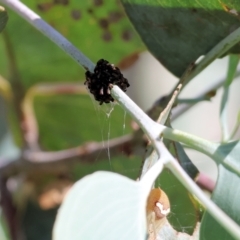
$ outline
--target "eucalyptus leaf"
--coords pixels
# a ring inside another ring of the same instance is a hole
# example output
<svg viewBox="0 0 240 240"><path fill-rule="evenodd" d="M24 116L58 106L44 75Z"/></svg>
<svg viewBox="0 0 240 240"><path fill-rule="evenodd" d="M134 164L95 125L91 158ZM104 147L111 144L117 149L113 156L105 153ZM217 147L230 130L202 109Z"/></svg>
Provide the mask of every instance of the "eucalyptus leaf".
<svg viewBox="0 0 240 240"><path fill-rule="evenodd" d="M159 61L170 71L174 74L179 77L183 74L187 67L197 60L200 56L205 54L238 27L240 22L239 18L240 4L238 1L227 1L211 0L213 1L203 0L182 1L174 0L164 0L160 1L156 0L149 1L145 0L121 0L129 17L144 42L148 48ZM238 44L229 52L234 53L240 53L240 45Z"/></svg>
<svg viewBox="0 0 240 240"><path fill-rule="evenodd" d="M118 239L131 239L146 240L146 210L145 210L147 195L145 190L141 184L118 174L109 172L97 172L83 178L79 181L71 188L59 210L54 227L53 234L53 239L55 240L102 239L107 240Z"/></svg>
<svg viewBox="0 0 240 240"><path fill-rule="evenodd" d="M8 17L7 13L3 7L1 5L0 8L0 32L2 32L2 31L5 27L7 23L8 19Z"/></svg>
<svg viewBox="0 0 240 240"><path fill-rule="evenodd" d="M106 59L110 62L116 64L134 52L142 51L144 48L140 40L122 9L116 1L101 1L104 3L99 5L92 0L82 1L75 0L67 1L45 1L25 0L24 3L39 15L70 41L93 61L96 62L102 58ZM28 88L36 83L43 82L84 81L84 71L68 56L47 38L37 31L24 20L10 10L8 11L12 21L8 24L8 32L11 42L14 47L14 55L16 59L21 78L22 84ZM0 70L6 79L8 77L8 73L4 67L9 56L0 59ZM0 42L0 50L6 44Z"/></svg>
<svg viewBox="0 0 240 240"><path fill-rule="evenodd" d="M217 205L236 221L240 226L240 206L239 202L240 196L240 188L239 190L240 179L238 175L230 171L221 165L218 166L219 174L218 180L214 191L212 196L212 200L217 203ZM221 227L211 215L207 211L204 215L201 225L200 232L200 239L209 240L215 239L228 240L234 239L225 229Z"/></svg>

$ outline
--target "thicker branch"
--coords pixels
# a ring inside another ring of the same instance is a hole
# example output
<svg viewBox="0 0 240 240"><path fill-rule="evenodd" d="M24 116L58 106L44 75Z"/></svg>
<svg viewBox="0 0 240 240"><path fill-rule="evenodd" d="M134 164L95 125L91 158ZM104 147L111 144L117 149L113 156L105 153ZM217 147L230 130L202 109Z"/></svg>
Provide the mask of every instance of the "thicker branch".
<svg viewBox="0 0 240 240"><path fill-rule="evenodd" d="M41 171L46 173L61 172L68 170L72 165L81 162L94 162L97 157L99 161L101 159L103 160L108 158L107 154L107 150L111 151L111 156L117 156L121 153L125 153L127 155L131 154L134 149L132 142L132 135L127 135L122 137L121 137L110 140L108 146L103 146L102 142L90 142L78 147L70 149L52 152L34 151L28 150L24 150L22 154L21 159L14 159L10 160L8 159L0 158L0 175L3 177L8 177L19 173L26 172L39 172ZM99 154L102 150L103 154Z"/></svg>

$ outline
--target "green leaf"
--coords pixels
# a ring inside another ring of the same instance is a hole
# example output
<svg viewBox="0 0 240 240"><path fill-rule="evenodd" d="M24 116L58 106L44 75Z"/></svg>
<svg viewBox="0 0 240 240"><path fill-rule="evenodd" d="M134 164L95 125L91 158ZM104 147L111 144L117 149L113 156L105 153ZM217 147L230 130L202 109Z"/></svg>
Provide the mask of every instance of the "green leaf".
<svg viewBox="0 0 240 240"><path fill-rule="evenodd" d="M24 211L22 214L23 215L21 219L22 228L23 228L26 235L26 239L43 240L51 240L52 230L54 222L57 212L58 208L53 208L45 210L41 209L38 204L32 201L32 199L25 202L25 206Z"/></svg>
<svg viewBox="0 0 240 240"><path fill-rule="evenodd" d="M217 203L217 205L236 221L240 226L240 207L239 203L240 195L240 191L239 187L240 181L239 175L235 174L227 169L221 165L218 166L219 173L218 181L212 196L212 200ZM206 212L204 215L201 225L200 232L200 239L209 240L215 239L228 240L235 239L231 235L222 228L210 214ZM240 144L238 144L238 150L240 149ZM239 157L240 151L238 151L238 155Z"/></svg>
<svg viewBox="0 0 240 240"><path fill-rule="evenodd" d="M214 0L210 2L207 0L193 1L164 0L160 1L154 0L150 1L144 0L121 0L129 17L144 42L148 48L159 61L169 70L175 75L180 77L190 64L196 61L200 56L205 54L238 27L240 21L238 16L240 9L240 5L238 1L230 2L226 0L222 1ZM240 45L238 44L230 51L233 53L240 53Z"/></svg>
<svg viewBox="0 0 240 240"><path fill-rule="evenodd" d="M117 174L108 172L96 172L96 173L86 176L75 184L69 192L59 210L57 218L54 226L53 235L53 240L65 240L69 239L73 240L82 239L103 239L107 240L118 239L133 239L144 240L146 237L146 210L145 210L147 195L139 181L137 182Z"/></svg>
<svg viewBox="0 0 240 240"><path fill-rule="evenodd" d="M8 17L7 13L3 7L1 5L0 8L0 32L2 32L2 31L5 27L7 23L8 19Z"/></svg>

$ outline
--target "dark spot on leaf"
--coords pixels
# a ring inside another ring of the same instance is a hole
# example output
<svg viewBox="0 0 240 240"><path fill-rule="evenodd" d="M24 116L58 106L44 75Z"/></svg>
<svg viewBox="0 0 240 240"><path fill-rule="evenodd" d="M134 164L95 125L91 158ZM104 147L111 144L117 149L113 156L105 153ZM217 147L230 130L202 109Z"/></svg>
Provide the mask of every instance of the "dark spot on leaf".
<svg viewBox="0 0 240 240"><path fill-rule="evenodd" d="M107 31L105 31L102 36L102 37L104 41L108 42L112 40L112 36L111 32Z"/></svg>
<svg viewBox="0 0 240 240"><path fill-rule="evenodd" d="M53 5L52 3L40 3L42 4L37 4L37 9L40 11L45 12L49 10L50 10Z"/></svg>
<svg viewBox="0 0 240 240"><path fill-rule="evenodd" d="M71 17L75 20L79 20L81 18L81 14L80 10L72 10L71 13Z"/></svg>
<svg viewBox="0 0 240 240"><path fill-rule="evenodd" d="M124 41L130 41L131 40L133 36L133 32L130 30L125 30L123 31L121 36Z"/></svg>
<svg viewBox="0 0 240 240"><path fill-rule="evenodd" d="M88 7L87 11L89 14L93 14L93 9L89 8Z"/></svg>
<svg viewBox="0 0 240 240"><path fill-rule="evenodd" d="M114 23L118 22L123 16L123 13L122 13L118 11L111 11L113 12L109 12L109 17L108 15L109 22Z"/></svg>
<svg viewBox="0 0 240 240"><path fill-rule="evenodd" d="M103 4L103 0L93 0L93 4L96 6L101 6Z"/></svg>
<svg viewBox="0 0 240 240"><path fill-rule="evenodd" d="M105 18L103 18L98 21L98 22L101 28L106 29L108 28L109 24L108 20Z"/></svg>
<svg viewBox="0 0 240 240"><path fill-rule="evenodd" d="M55 4L68 5L69 4L69 0L54 0L53 3Z"/></svg>

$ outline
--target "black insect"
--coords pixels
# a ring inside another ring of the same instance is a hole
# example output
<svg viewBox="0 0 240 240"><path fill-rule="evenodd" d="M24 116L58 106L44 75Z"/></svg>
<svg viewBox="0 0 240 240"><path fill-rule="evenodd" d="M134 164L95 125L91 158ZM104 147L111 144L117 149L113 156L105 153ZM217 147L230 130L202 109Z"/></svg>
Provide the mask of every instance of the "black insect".
<svg viewBox="0 0 240 240"><path fill-rule="evenodd" d="M118 86L125 92L130 85L127 79L123 77L123 76L119 69L112 64L111 64L107 61L103 59L102 59L98 61L93 74L89 71L86 72L86 80L84 84L87 85L88 88L95 98L95 100L100 102L100 104L113 102L114 100L110 93L110 89L111 85L116 85Z"/></svg>

